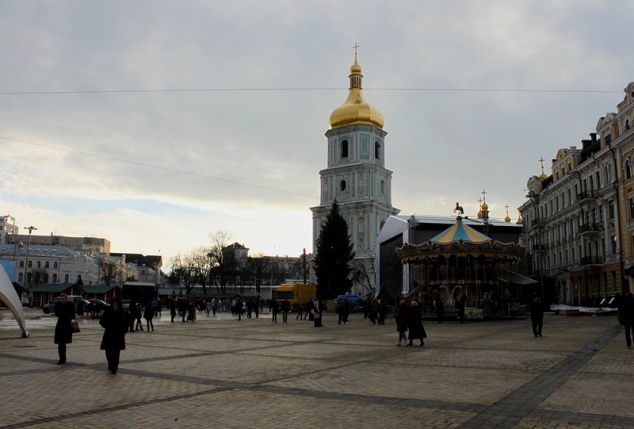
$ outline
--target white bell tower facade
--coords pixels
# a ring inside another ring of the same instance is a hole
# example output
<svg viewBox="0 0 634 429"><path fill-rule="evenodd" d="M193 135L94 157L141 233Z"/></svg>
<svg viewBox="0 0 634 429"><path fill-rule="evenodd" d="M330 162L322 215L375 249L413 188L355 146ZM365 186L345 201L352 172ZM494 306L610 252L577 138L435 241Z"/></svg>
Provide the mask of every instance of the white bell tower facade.
<svg viewBox="0 0 634 429"><path fill-rule="evenodd" d="M392 171L385 168L386 143L385 138L387 134L383 129L384 122L382 114L365 100L362 90L362 70L357 61L357 55L355 51L355 60L350 69L350 88L347 100L332 112L330 119L330 128L325 134L328 140L327 147L327 168L320 171L321 188L320 205L311 208L313 215L313 254L316 250L315 245L326 217L330 211L332 203L336 200L340 207L341 214L348 223L348 231L354 246L355 258L353 269L355 280L355 292L364 296L374 290L374 266L376 238L388 217L400 213L391 203L391 187Z"/></svg>

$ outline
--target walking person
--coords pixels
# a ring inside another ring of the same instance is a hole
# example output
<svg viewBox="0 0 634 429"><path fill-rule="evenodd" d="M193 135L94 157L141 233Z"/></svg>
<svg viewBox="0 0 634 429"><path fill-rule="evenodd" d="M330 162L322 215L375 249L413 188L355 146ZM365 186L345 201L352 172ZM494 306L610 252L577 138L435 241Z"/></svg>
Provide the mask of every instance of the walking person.
<svg viewBox="0 0 634 429"><path fill-rule="evenodd" d="M108 369L112 375L116 374L119 365L120 357L120 351L125 349L125 335L127 331L127 327L126 314L122 308L121 301L118 297L113 297L111 301L111 307L104 312L101 317L99 323L105 329L101 344L100 349L105 351L106 357L108 364Z"/></svg>
<svg viewBox="0 0 634 429"><path fill-rule="evenodd" d="M435 307L438 323L442 323L442 319L444 315L445 311L444 303L442 299L439 294L437 294L435 300Z"/></svg>
<svg viewBox="0 0 634 429"><path fill-rule="evenodd" d="M170 308L171 323L174 323L174 321L177 311L177 303L175 298L173 296L168 303L169 310Z"/></svg>
<svg viewBox="0 0 634 429"><path fill-rule="evenodd" d="M146 321L146 328L149 333L150 329L154 332L153 322L153 318L155 313L155 309L152 307L151 303L148 303L145 308L143 317Z"/></svg>
<svg viewBox="0 0 634 429"><path fill-rule="evenodd" d="M282 303L281 306L282 315L283 323L287 323L288 321L288 314L290 310L290 305L289 301L285 299Z"/></svg>
<svg viewBox="0 0 634 429"><path fill-rule="evenodd" d="M56 364L65 364L66 360L66 344L72 343L72 338L73 330L70 322L75 318L75 311L74 304L68 301L66 294L61 294L59 301L55 304L54 311L58 319L55 329L54 339L54 343L58 345L58 350L59 360Z"/></svg>
<svg viewBox="0 0 634 429"><path fill-rule="evenodd" d="M411 305L407 313L407 323L409 331L409 336L408 334L409 343L405 346L413 346L413 339L419 339L421 348L424 344L424 338L427 338L426 332L423 325L422 320L422 307L416 300L412 300Z"/></svg>
<svg viewBox="0 0 634 429"><path fill-rule="evenodd" d="M269 307L272 313L272 321L273 323L277 323L277 316L279 308L279 304L278 304L277 300L272 300L269 305Z"/></svg>
<svg viewBox="0 0 634 429"><path fill-rule="evenodd" d="M529 304L529 309L531 316L532 327L533 333L535 337L542 337L543 319L544 313L542 303L538 296L535 294L533 301Z"/></svg>
<svg viewBox="0 0 634 429"><path fill-rule="evenodd" d="M460 323L464 325L465 318L466 298L464 294L460 296L460 297L456 302L456 309L458 313Z"/></svg>
<svg viewBox="0 0 634 429"><path fill-rule="evenodd" d="M620 324L624 326L625 330L626 344L627 348L630 349L632 344L631 334L632 329L634 325L634 296L631 292L627 294L624 294L623 298L620 301L618 307L618 319Z"/></svg>
<svg viewBox="0 0 634 429"><path fill-rule="evenodd" d="M312 312L313 312L314 322L314 327L322 327L324 326L322 322L322 312L323 308L320 299L318 299L314 301L314 306Z"/></svg>
<svg viewBox="0 0 634 429"><path fill-rule="evenodd" d="M399 342L395 346L401 346L403 341L407 341L407 336L406 334L407 330L408 316L407 314L408 312L405 300L400 300L395 316L395 320L397 327L397 331L399 334Z"/></svg>
<svg viewBox="0 0 634 429"><path fill-rule="evenodd" d="M141 303L139 302L138 302L133 305L135 306L130 306L131 311L135 320L135 331L139 330L143 331L143 324L141 319L142 317Z"/></svg>

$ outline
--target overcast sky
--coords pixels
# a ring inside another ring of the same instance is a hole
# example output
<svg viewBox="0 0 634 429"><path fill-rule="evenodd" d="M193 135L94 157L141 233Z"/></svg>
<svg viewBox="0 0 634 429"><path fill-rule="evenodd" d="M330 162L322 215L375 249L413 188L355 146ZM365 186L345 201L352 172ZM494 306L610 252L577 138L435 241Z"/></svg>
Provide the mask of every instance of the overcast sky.
<svg viewBox="0 0 634 429"><path fill-rule="evenodd" d="M393 171L392 202L405 215L450 215L457 200L474 217L484 189L492 217L505 218L505 205L516 222L529 176L540 174L539 158L544 157L546 174L558 149L578 145L595 129L598 120L623 100L623 88L634 79L632 1L568 0L321 1L166 1L162 0L0 1L0 214L12 214L20 227L36 226L39 234L104 237L111 240L113 252L162 254L165 264L175 255L210 243L210 235L222 230L257 254L298 256L303 250L312 251L311 207L319 204L319 171L327 166L326 137L331 112L346 100L354 43L359 43L359 64L363 67L365 97L385 118L387 168Z"/></svg>

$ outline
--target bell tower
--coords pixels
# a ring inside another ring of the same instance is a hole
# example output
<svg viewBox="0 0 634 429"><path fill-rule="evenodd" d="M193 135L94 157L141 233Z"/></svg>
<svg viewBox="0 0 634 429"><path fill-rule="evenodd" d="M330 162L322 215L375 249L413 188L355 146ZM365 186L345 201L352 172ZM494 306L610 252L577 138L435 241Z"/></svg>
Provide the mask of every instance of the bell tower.
<svg viewBox="0 0 634 429"><path fill-rule="evenodd" d="M355 252L355 262L373 266L373 262L363 260L374 259L376 239L383 225L389 216L397 214L401 211L391 205L391 187L392 171L385 168L386 143L385 138L387 134L383 129L384 121L382 114L364 99L362 83L362 69L357 60L357 54L355 45L355 57L349 73L349 93L345 102L334 110L330 117L330 129L326 132L327 142L327 168L320 170L321 192L319 205L311 208L313 215L313 252L323 224L334 200L339 204L341 214L348 223L348 230Z"/></svg>

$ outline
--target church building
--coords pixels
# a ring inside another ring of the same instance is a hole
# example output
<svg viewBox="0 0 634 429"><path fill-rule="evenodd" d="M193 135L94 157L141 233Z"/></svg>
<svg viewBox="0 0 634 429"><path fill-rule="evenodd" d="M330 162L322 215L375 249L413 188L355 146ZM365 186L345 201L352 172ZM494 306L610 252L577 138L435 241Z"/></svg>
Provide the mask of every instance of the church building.
<svg viewBox="0 0 634 429"><path fill-rule="evenodd" d="M385 167L385 156L387 148L385 138L387 134L383 129L384 121L382 114L367 102L363 94L362 79L362 69L357 60L356 51L354 62L350 69L349 82L349 95L345 102L334 110L330 117L330 129L326 132L327 142L327 167L320 171L321 190L320 205L311 208L313 216L313 252L323 224L335 199L339 205L341 214L347 222L349 235L354 246L355 258L353 262L354 292L363 295L373 292L375 279L375 251L376 239L383 225L389 216L398 214L399 210L393 207L391 201L391 184L392 172Z"/></svg>

